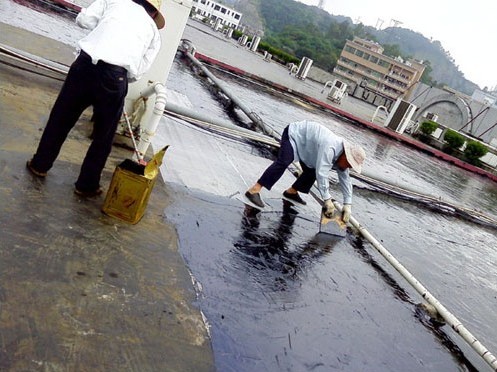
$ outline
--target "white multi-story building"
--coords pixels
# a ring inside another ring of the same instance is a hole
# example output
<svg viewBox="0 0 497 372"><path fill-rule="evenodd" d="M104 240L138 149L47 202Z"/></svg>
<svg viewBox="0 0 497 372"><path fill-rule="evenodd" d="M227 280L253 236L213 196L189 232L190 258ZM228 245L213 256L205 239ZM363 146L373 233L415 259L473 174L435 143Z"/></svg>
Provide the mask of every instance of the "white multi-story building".
<svg viewBox="0 0 497 372"><path fill-rule="evenodd" d="M485 103L489 106L496 105L497 103L497 93L493 92L484 91L477 89L479 90L475 90L471 98L476 101Z"/></svg>
<svg viewBox="0 0 497 372"><path fill-rule="evenodd" d="M379 44L375 42L354 37L353 41L347 40L345 45L334 69L334 74L348 82L357 83L366 82L368 87L373 91L383 95L391 100L395 100L400 97L409 97L418 81L421 79L425 67L421 62L411 59L405 62L401 57L393 58L383 55L383 47Z"/></svg>
<svg viewBox="0 0 497 372"><path fill-rule="evenodd" d="M192 11L194 12L194 16L198 18L208 18L215 22L219 20L224 25L228 27L238 27L240 21L243 13L238 12L233 9L221 4L211 0L193 0Z"/></svg>

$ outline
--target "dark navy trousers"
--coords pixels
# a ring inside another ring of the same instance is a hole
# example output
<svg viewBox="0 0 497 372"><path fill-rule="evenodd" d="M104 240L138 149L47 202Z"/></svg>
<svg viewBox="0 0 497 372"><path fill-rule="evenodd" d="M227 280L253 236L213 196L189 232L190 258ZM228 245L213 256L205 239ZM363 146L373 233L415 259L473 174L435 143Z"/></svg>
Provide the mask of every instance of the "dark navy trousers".
<svg viewBox="0 0 497 372"><path fill-rule="evenodd" d="M288 133L288 125L283 132L277 159L267 168L257 182L268 190L271 190L272 186L281 178L287 168L294 160L294 150L291 144ZM315 169L307 166L307 165L300 161L303 172L291 186L299 192L308 193L316 180L316 174Z"/></svg>
<svg viewBox="0 0 497 372"><path fill-rule="evenodd" d="M76 182L76 189L83 191L93 191L99 188L101 174L112 148L112 144L119 120L122 114L124 103L128 88L127 71L123 68L100 61L94 66L89 55L82 51L78 57L71 66L66 79L51 112L36 152L31 162L32 167L41 172L46 172L52 167L70 131L74 126L84 110L93 105L93 117L94 121L93 138L82 164L79 176Z"/></svg>

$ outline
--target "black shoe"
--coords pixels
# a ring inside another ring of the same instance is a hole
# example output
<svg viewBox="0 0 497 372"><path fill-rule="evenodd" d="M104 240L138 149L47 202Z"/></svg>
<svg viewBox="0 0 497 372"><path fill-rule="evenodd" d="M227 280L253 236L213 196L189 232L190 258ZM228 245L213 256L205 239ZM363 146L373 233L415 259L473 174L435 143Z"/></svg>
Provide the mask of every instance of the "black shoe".
<svg viewBox="0 0 497 372"><path fill-rule="evenodd" d="M33 160L28 160L26 163L26 168L34 175L41 178L45 178L47 176L47 172L42 172L35 169L31 164L31 161Z"/></svg>
<svg viewBox="0 0 497 372"><path fill-rule="evenodd" d="M93 197L101 195L103 192L102 188L99 187L99 188L95 190L87 191L80 190L76 188L74 189L74 193L79 196L84 197Z"/></svg>
<svg viewBox="0 0 497 372"><path fill-rule="evenodd" d="M261 208L264 208L265 206L261 198L259 193L255 193L253 194L248 191L245 194L245 195L250 202L257 206Z"/></svg>
<svg viewBox="0 0 497 372"><path fill-rule="evenodd" d="M284 198L285 198L290 201L302 205L306 205L307 203L302 199L298 193L294 194L289 193L286 191L284 191L283 194Z"/></svg>

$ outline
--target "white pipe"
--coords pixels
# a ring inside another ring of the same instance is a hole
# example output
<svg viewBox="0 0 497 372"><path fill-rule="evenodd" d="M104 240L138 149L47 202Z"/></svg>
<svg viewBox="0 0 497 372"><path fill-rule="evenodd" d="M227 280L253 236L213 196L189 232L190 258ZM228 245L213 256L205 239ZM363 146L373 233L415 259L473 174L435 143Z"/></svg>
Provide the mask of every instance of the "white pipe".
<svg viewBox="0 0 497 372"><path fill-rule="evenodd" d="M381 105L377 107L372 117L371 122L375 123L374 122L374 121L380 109L383 109L387 115L388 117L389 113L386 107Z"/></svg>
<svg viewBox="0 0 497 372"><path fill-rule="evenodd" d="M176 105L170 102L167 102L165 108L166 112L171 112L182 118L186 118L185 120L191 119L196 123L208 128L220 129L231 134L246 138L276 147L279 147L279 143L274 139L261 133L234 125L227 121L217 118L208 116L197 111L184 107Z"/></svg>
<svg viewBox="0 0 497 372"><path fill-rule="evenodd" d="M226 96L230 98L232 102L242 110L249 118L252 122L256 125L266 134L270 136L278 139L277 134L274 129L265 124L260 117L233 94L229 90L223 83L222 81L215 76L193 55L187 51L186 51L185 55L198 67L202 70L213 83L221 89ZM191 42L185 41L188 46L191 46Z"/></svg>
<svg viewBox="0 0 497 372"><path fill-rule="evenodd" d="M167 100L165 87L161 82L156 82L143 90L139 95L143 98L147 98L156 93L156 97L151 118L141 126L141 130L140 139L137 150L139 156L143 157L146 153L151 141L151 138L154 136L166 105Z"/></svg>
<svg viewBox="0 0 497 372"><path fill-rule="evenodd" d="M19 50L15 48L1 44L0 45L0 52L12 58L33 64L51 71L66 75L69 69L69 67L37 56L24 51Z"/></svg>
<svg viewBox="0 0 497 372"><path fill-rule="evenodd" d="M452 328L457 333L483 358L494 371L497 371L497 359L479 340L466 329L462 323L439 302L397 259L384 247L352 216L349 221L360 233L364 238L370 242L373 246L416 290L430 305L432 305L443 318ZM335 202L339 208L340 206Z"/></svg>
<svg viewBox="0 0 497 372"><path fill-rule="evenodd" d="M321 94L324 93L325 90L328 86L329 83L330 85L334 82L332 81L327 81L324 86L322 90L321 89Z"/></svg>

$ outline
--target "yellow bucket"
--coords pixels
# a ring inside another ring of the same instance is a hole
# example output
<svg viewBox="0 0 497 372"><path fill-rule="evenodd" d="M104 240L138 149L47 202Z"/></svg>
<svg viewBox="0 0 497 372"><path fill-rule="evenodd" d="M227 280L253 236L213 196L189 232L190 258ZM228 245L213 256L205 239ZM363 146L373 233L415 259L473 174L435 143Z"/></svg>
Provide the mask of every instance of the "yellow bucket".
<svg viewBox="0 0 497 372"><path fill-rule="evenodd" d="M131 160L127 159L117 166L114 172L102 209L103 213L130 223L135 224L140 221L145 212L151 192L156 182L163 156L168 147L168 146L158 152L146 166L137 163Z"/></svg>

